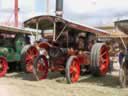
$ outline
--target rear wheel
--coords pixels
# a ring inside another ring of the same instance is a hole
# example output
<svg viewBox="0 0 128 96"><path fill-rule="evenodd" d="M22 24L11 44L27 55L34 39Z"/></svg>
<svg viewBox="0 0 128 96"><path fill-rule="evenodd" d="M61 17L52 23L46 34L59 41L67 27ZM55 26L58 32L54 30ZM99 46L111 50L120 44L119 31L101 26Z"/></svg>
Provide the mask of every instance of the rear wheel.
<svg viewBox="0 0 128 96"><path fill-rule="evenodd" d="M103 76L108 72L109 62L110 64L109 59L108 49L107 46L103 43L96 43L93 47L91 51L91 66L90 64L91 72L92 74L98 76Z"/></svg>
<svg viewBox="0 0 128 96"><path fill-rule="evenodd" d="M124 88L127 86L127 79L128 73L127 69L126 65L127 67L126 63L123 63L120 68L119 73L119 77L120 85L123 89Z"/></svg>
<svg viewBox="0 0 128 96"><path fill-rule="evenodd" d="M34 59L39 55L39 53L36 47L31 45L27 45L22 49L21 56L21 65L24 72L32 72L33 68Z"/></svg>
<svg viewBox="0 0 128 96"><path fill-rule="evenodd" d="M0 77L3 77L7 72L8 68L8 64L5 58L1 57L0 58Z"/></svg>
<svg viewBox="0 0 128 96"><path fill-rule="evenodd" d="M78 81L80 74L80 63L76 56L73 56L69 57L69 58L67 62L65 71L66 75L67 82L70 83L74 83Z"/></svg>
<svg viewBox="0 0 128 96"><path fill-rule="evenodd" d="M46 78L48 74L48 62L45 56L44 55L40 55L35 59L34 63L33 67L34 65L33 69L33 73L35 76L37 80L41 80Z"/></svg>

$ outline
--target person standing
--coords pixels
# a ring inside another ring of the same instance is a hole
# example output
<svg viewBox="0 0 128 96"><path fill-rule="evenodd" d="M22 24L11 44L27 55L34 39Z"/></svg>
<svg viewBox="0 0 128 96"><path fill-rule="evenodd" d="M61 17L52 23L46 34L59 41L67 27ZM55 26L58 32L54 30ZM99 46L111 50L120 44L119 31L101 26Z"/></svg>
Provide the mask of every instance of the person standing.
<svg viewBox="0 0 128 96"><path fill-rule="evenodd" d="M44 36L44 32L42 30L41 35L41 39L38 41L43 42L48 42L48 38L47 40Z"/></svg>

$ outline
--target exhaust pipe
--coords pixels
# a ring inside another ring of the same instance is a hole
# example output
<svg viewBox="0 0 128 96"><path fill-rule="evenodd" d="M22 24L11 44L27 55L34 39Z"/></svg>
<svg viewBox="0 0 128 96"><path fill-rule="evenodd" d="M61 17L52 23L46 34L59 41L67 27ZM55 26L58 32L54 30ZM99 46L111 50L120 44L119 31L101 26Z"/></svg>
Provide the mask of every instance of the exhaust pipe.
<svg viewBox="0 0 128 96"><path fill-rule="evenodd" d="M62 17L63 15L63 0L56 0L56 16Z"/></svg>

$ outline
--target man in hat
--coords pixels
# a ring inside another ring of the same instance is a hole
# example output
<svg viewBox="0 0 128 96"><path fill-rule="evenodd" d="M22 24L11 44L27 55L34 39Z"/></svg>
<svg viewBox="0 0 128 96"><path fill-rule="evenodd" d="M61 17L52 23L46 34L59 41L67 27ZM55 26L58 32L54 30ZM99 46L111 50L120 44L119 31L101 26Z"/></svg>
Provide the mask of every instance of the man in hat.
<svg viewBox="0 0 128 96"><path fill-rule="evenodd" d="M38 41L44 42L48 42L48 41L44 36L44 32L42 30L41 35L41 39Z"/></svg>
<svg viewBox="0 0 128 96"><path fill-rule="evenodd" d="M78 39L78 41L76 43L76 48L80 50L85 50L84 37L83 36L79 36Z"/></svg>

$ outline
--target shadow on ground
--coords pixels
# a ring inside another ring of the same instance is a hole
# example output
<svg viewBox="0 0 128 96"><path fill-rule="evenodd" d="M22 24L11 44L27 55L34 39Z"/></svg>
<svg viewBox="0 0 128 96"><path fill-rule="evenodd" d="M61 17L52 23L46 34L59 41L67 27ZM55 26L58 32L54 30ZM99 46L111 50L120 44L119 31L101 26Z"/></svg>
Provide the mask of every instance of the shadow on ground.
<svg viewBox="0 0 128 96"><path fill-rule="evenodd" d="M32 73L28 73L20 72L10 72L12 73L9 73L5 76L8 78L20 79L24 80L35 81L36 80Z"/></svg>
<svg viewBox="0 0 128 96"><path fill-rule="evenodd" d="M97 85L101 86L105 86L115 88L119 87L119 77L118 76L114 76L110 74L107 75L103 77L97 77L91 76L91 75L85 78L81 78L79 81L79 83L88 83Z"/></svg>
<svg viewBox="0 0 128 96"><path fill-rule="evenodd" d="M34 73L30 73L18 72L12 72L10 73L9 73L5 76L8 78L12 78L26 80L33 81L37 81L34 75L32 74ZM49 72L47 78L45 79L51 79L49 80L55 79L61 77L65 77L58 72Z"/></svg>
<svg viewBox="0 0 128 96"><path fill-rule="evenodd" d="M102 77L95 77L91 75L87 75L81 76L79 81L77 82L80 83L86 83L94 85L103 86L114 88L119 88L119 77L114 75L108 74L106 76ZM31 73L17 72L12 72L14 73L10 73L6 75L6 78L12 78L31 81L36 81L35 76ZM50 80L54 80L59 83L63 84L67 84L66 78L63 76L65 75L63 75L58 72L49 72L48 77L46 79Z"/></svg>

